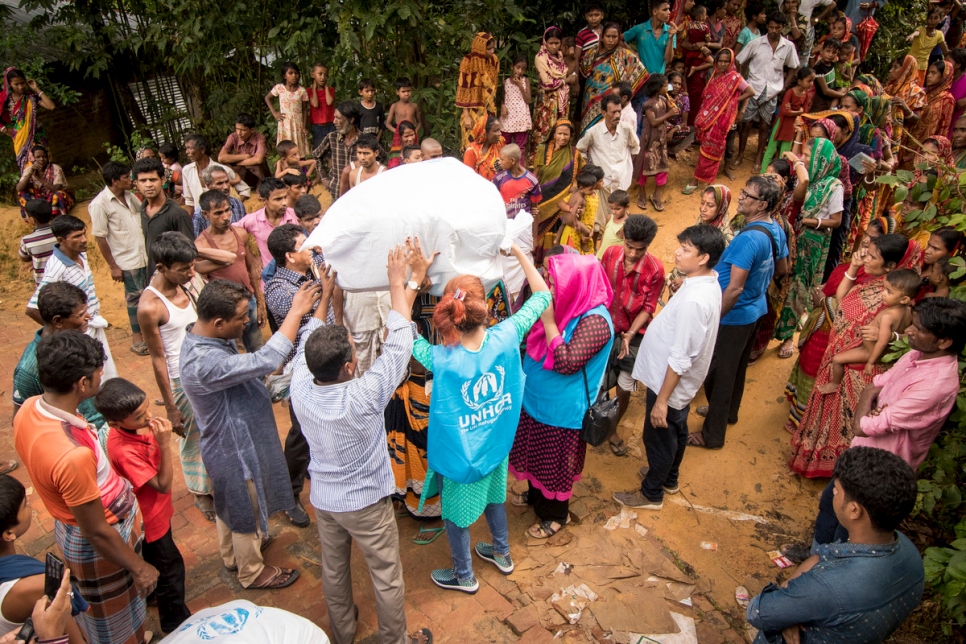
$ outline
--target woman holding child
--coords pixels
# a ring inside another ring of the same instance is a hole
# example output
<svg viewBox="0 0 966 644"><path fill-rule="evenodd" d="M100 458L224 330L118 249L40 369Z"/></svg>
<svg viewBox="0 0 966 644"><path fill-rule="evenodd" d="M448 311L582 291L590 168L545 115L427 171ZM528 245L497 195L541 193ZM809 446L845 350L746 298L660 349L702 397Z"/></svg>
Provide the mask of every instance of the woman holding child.
<svg viewBox="0 0 966 644"><path fill-rule="evenodd" d="M586 78L581 109L581 136L602 118L601 103L605 95L612 93L613 88L625 82L630 84L632 92L635 96L642 88L649 75L638 55L627 48L620 46L621 31L617 23L609 22L604 25L600 40L583 53L580 63L581 74Z"/></svg>
<svg viewBox="0 0 966 644"><path fill-rule="evenodd" d="M793 434L791 439L792 453L787 465L797 474L810 478L832 476L836 458L849 446L852 436L852 416L860 394L874 376L884 371L881 363L867 376L862 365L857 368L848 367L838 390L830 394L822 394L818 389L832 380L832 356L862 345L861 327L870 324L884 306L884 276L898 268L919 269L922 253L917 243L895 234L883 234L871 239L866 253L855 253L844 271L831 303L825 309L830 325L828 341L805 405L800 424L795 424L794 414L784 426ZM803 392L797 391L792 407L793 414ZM788 386L794 391L793 381L800 365L796 365ZM801 336L808 337L813 331L806 327ZM837 279L840 266L832 276Z"/></svg>
<svg viewBox="0 0 966 644"><path fill-rule="evenodd" d="M471 132L481 117L497 115L496 102L496 94L499 81L499 60L495 53L496 43L494 37L485 32L480 32L474 37L471 47L471 53L463 57L460 63L456 95L456 107L461 110L462 145L464 150L469 146Z"/></svg>
<svg viewBox="0 0 966 644"><path fill-rule="evenodd" d="M538 146L534 159L534 172L539 181L543 198L540 204L537 220L537 234L534 240L533 252L535 264L541 266L544 252L552 246L553 236L553 229L560 217L561 211L560 205L568 199L572 190L576 185L576 178L585 165L585 161L573 142L574 126L568 119L558 119L545 141Z"/></svg>

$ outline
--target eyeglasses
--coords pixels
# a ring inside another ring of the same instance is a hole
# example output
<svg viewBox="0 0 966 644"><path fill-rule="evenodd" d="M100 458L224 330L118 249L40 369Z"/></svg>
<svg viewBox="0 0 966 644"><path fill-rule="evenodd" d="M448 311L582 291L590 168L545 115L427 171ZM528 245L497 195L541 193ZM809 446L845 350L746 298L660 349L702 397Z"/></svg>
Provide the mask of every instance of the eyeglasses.
<svg viewBox="0 0 966 644"><path fill-rule="evenodd" d="M742 188L739 193L739 199L752 199L758 201L764 200L757 196L749 194Z"/></svg>

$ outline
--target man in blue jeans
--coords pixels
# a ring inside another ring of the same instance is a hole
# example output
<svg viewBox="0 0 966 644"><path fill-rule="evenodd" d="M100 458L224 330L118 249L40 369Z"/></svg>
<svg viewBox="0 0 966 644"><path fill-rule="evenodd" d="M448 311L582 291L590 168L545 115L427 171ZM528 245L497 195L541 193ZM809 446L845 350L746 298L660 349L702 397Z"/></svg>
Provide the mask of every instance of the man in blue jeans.
<svg viewBox="0 0 966 644"><path fill-rule="evenodd" d="M849 542L821 545L782 586L770 583L748 605L746 617L748 622L760 630L754 644L778 644L798 641L857 644L882 642L899 627L921 600L924 584L924 570L921 556L911 541L895 529L913 508L917 497L916 475L910 466L898 456L882 449L855 446L839 456L834 471L833 506L837 520L849 531Z"/></svg>

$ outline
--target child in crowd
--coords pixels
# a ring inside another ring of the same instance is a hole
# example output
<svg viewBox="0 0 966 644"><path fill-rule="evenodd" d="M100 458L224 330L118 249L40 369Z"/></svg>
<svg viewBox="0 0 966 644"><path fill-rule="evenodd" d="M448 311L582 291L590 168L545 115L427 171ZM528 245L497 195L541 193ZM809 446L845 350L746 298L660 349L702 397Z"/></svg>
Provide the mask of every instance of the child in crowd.
<svg viewBox="0 0 966 644"><path fill-rule="evenodd" d="M795 121L797 117L809 111L814 93L814 85L816 74L812 68L803 65L796 73L796 84L786 92L780 104L777 123L773 129L770 140L763 159L762 168L766 169L774 157L780 158L783 153L791 150L795 137Z"/></svg>
<svg viewBox="0 0 966 644"><path fill-rule="evenodd" d="M310 101L310 114L312 126L313 149L317 148L325 137L334 130L335 93L333 88L327 84L328 76L328 69L323 63L315 63L312 72L313 83L308 90Z"/></svg>
<svg viewBox="0 0 966 644"><path fill-rule="evenodd" d="M500 192L505 204L508 219L515 219L518 213L525 211L535 218L538 213L538 204L543 199L539 181L534 174L525 168L521 163L522 149L516 144L511 143L504 146L500 151L500 162L503 169L495 175L493 182Z"/></svg>
<svg viewBox="0 0 966 644"><path fill-rule="evenodd" d="M165 170L164 182L162 187L165 193L171 198L176 200L180 203L183 203L182 192L182 182L181 175L183 167L179 162L180 151L174 143L164 143L159 146L159 155Z"/></svg>
<svg viewBox="0 0 966 644"><path fill-rule="evenodd" d="M372 134L378 140L386 123L386 117L383 106L375 100L376 91L373 81L367 78L362 78L358 84L358 92L361 98L360 109L359 130L360 134Z"/></svg>
<svg viewBox="0 0 966 644"><path fill-rule="evenodd" d="M848 23L848 19L843 12L838 12L829 20L829 33L819 38L809 56L811 64L817 63L824 43L829 40L839 40L844 46L847 41L858 47L858 38L853 34L849 33ZM845 57L845 52L843 52L840 60Z"/></svg>
<svg viewBox="0 0 966 644"><path fill-rule="evenodd" d="M172 425L167 418L153 415L151 402L139 387L125 379L114 378L103 383L94 400L95 406L110 426L107 451L112 466L116 472L131 483L142 514L144 527L144 543L142 553L145 561L155 567L159 573L155 595L157 599L161 629L167 633L175 631L191 614L185 603L185 565L181 554L172 537L171 521L174 511L171 495L173 468L170 450Z"/></svg>
<svg viewBox="0 0 966 644"><path fill-rule="evenodd" d="M638 131L638 118L631 101L633 97L633 88L628 82L623 82L619 85L614 87L612 91L616 95L621 99L622 111L620 120L629 124L635 133Z"/></svg>
<svg viewBox="0 0 966 644"><path fill-rule="evenodd" d="M819 393L830 394L836 392L845 374L845 366L865 363L864 374L868 377L873 375L875 364L880 362L889 344L912 323L911 304L921 285L921 278L916 271L908 269L898 269L887 274L884 283L883 308L876 316L871 326L878 330L877 341L864 341L861 346L834 355L832 359L833 367L831 382L818 386Z"/></svg>
<svg viewBox="0 0 966 644"><path fill-rule="evenodd" d="M925 294L923 298L941 297L945 298L950 296L951 288L958 285L964 281L964 277L954 278L952 276L958 269L950 260L947 256L936 261L932 269L927 276L928 283L933 287L934 291L930 293Z"/></svg>
<svg viewBox="0 0 966 644"><path fill-rule="evenodd" d="M930 55L934 48L939 47L944 56L948 56L949 50L942 32L937 28L944 16L943 10L937 7L932 7L928 13L925 26L919 27L906 40L912 44L908 53L916 59L918 68L918 82L920 86L924 86Z"/></svg>
<svg viewBox="0 0 966 644"><path fill-rule="evenodd" d="M399 100L391 105L385 124L387 130L391 131L395 134L398 125L404 122L414 124L417 137L419 133L423 128L421 113L418 103L411 102L413 88L411 80L406 77L400 77L395 80L396 92Z"/></svg>
<svg viewBox="0 0 966 644"><path fill-rule="evenodd" d="M577 62L579 64L584 54L594 45L598 42L602 34L602 25L604 18L604 13L600 3L593 1L586 4L584 10L584 15L587 25L576 34L575 43Z"/></svg>
<svg viewBox="0 0 966 644"><path fill-rule="evenodd" d="M595 255L600 259L608 247L623 244L623 235L622 231L624 223L627 219L630 199L626 191L617 189L608 196L608 203L611 212L611 216L606 225L602 234L600 246Z"/></svg>
<svg viewBox="0 0 966 644"><path fill-rule="evenodd" d="M382 172L386 169L378 160L378 155L382 151L374 134L361 134L355 143L355 150L356 164L349 172L349 185L350 189Z"/></svg>
<svg viewBox="0 0 966 644"><path fill-rule="evenodd" d="M677 107L668 97L668 78L662 74L651 74L643 89L644 95L649 97L643 105L643 126L640 140L641 172L638 179L639 191L637 202L639 208L646 211L648 198L646 191L648 178L653 177L656 186L650 198L651 205L659 212L664 210L663 199L663 187L667 181L669 167L667 146L669 129L666 122L679 114Z"/></svg>
<svg viewBox="0 0 966 644"><path fill-rule="evenodd" d="M295 203L303 196L308 193L309 183L305 175L300 173L296 174L288 173L281 177L283 182L287 188L287 208L294 208Z"/></svg>
<svg viewBox="0 0 966 644"><path fill-rule="evenodd" d="M678 114L668 120L669 129L668 136L668 153L671 158L676 158L676 154L689 145L693 136L692 128L687 125L690 109L690 100L684 86L684 73L672 70L668 75L669 89L669 99L677 108Z"/></svg>
<svg viewBox="0 0 966 644"><path fill-rule="evenodd" d="M527 150L528 134L532 127L530 108L532 101L530 81L526 76L528 65L528 58L523 54L517 54L513 60L511 74L504 82L504 103L501 110L500 122L504 139L508 143L513 143L519 146L521 150Z"/></svg>
<svg viewBox="0 0 966 644"><path fill-rule="evenodd" d="M300 158L309 157L310 152L306 132L306 123L310 122L309 105L310 100L307 90L300 85L301 76L298 66L290 61L282 65L283 82L275 85L264 98L266 104L277 121L277 143L287 140L295 142L298 147ZM279 110L275 109L273 97L278 97Z"/></svg>
<svg viewBox="0 0 966 644"><path fill-rule="evenodd" d="M403 164L417 163L422 161L422 155L420 146L408 145L403 148L401 155L403 160Z"/></svg>
<svg viewBox="0 0 966 644"><path fill-rule="evenodd" d="M303 159L299 153L298 147L293 141L287 140L283 140L278 143L276 147L279 157L276 164L275 175L276 178L282 178L288 174L293 174L307 177L312 175L316 170L317 161L313 158Z"/></svg>
<svg viewBox="0 0 966 644"><path fill-rule="evenodd" d="M553 244L568 246L582 252L584 248L593 247L593 228L583 223L584 215L587 211L596 212L589 208L591 197L596 197L598 180L594 174L585 170L578 174L576 180L577 190L571 194L569 200L560 204L562 223Z"/></svg>
<svg viewBox="0 0 966 644"><path fill-rule="evenodd" d="M578 96L579 87L578 56L574 38L569 36L563 38L561 42L561 50L566 66L566 81L570 86L571 106L575 105L574 97Z"/></svg>
<svg viewBox="0 0 966 644"><path fill-rule="evenodd" d="M687 39L693 49L685 50L684 58L689 78L696 73L709 69L713 66L713 60L710 49L707 45L713 41L709 24L707 23L708 14L706 6L695 4L690 11L691 20L686 32Z"/></svg>
<svg viewBox="0 0 966 644"><path fill-rule="evenodd" d="M591 174L596 178L595 191L585 201L585 210L582 217L584 224L592 228L595 241L599 239L609 215L609 210L606 201L602 201L604 180L604 170L599 166L589 163L584 166L584 171Z"/></svg>
<svg viewBox="0 0 966 644"><path fill-rule="evenodd" d="M734 52L736 56L740 52L742 48L754 39L763 35L762 30L765 28L767 16L763 4L754 0L745 7L744 13L747 23L738 35Z"/></svg>
<svg viewBox="0 0 966 644"><path fill-rule="evenodd" d="M682 77L684 77L686 73L686 66L685 61L681 58L674 58L671 62L669 66L670 72L675 72L681 74Z"/></svg>
<svg viewBox="0 0 966 644"><path fill-rule="evenodd" d="M401 154L404 147L411 146L417 146L419 143L417 131L417 127L413 122L406 120L402 120L396 125L393 136L391 148L388 157L387 169L391 169L402 164L403 160Z"/></svg>
<svg viewBox="0 0 966 644"><path fill-rule="evenodd" d="M814 84L815 90L810 109L814 113L836 108L840 100L847 92L843 90L835 89L836 79L836 71L835 67L841 48L841 42L837 40L826 40L823 44L819 59L814 68L815 77Z"/></svg>
<svg viewBox="0 0 966 644"><path fill-rule="evenodd" d="M56 240L50 228L50 222L52 218L52 208L49 202L39 199L32 199L25 204L26 222L34 228L33 232L26 235L21 239L19 250L19 256L22 262L32 262L33 274L35 283L39 285L41 283L48 258L52 255Z"/></svg>
<svg viewBox="0 0 966 644"><path fill-rule="evenodd" d="M855 60L856 47L851 40L846 40L842 42L839 58L836 64L836 89L843 90L847 90L852 86L857 67Z"/></svg>

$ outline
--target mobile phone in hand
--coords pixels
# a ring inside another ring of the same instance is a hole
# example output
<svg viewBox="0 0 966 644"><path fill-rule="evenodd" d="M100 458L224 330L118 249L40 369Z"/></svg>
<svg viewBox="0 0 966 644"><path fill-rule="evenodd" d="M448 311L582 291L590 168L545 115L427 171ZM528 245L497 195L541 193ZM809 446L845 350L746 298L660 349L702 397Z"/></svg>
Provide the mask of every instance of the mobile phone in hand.
<svg viewBox="0 0 966 644"><path fill-rule="evenodd" d="M52 553L47 553L45 565L45 588L44 593L52 602L61 585L64 573L64 562Z"/></svg>

